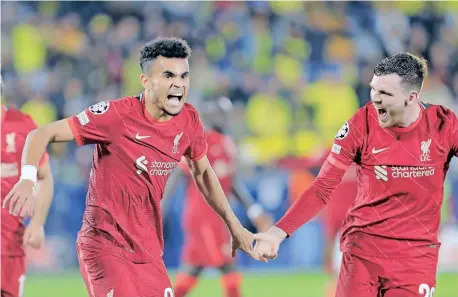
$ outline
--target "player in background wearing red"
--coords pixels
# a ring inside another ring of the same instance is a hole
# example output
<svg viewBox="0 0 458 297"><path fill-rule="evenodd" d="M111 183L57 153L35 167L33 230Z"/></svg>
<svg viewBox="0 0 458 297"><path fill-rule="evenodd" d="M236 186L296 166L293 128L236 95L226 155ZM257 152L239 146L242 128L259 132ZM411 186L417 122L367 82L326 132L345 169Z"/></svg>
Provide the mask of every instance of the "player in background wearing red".
<svg viewBox="0 0 458 297"><path fill-rule="evenodd" d="M212 267L217 268L223 275L221 281L226 297L241 297L240 285L243 277L236 269L233 259L230 254L230 236L224 223L212 210L202 198L198 189L190 179L189 170L185 164L181 161L179 169L174 171L167 184L163 202L170 198L177 183L183 177L188 178L184 212L183 227L185 237L182 255L182 265L176 279L174 287L175 297L185 297L196 284L201 273L205 268ZM228 98L222 97L214 101L210 101L203 104L203 118L207 126L206 134L208 145L208 151L207 155L211 165L214 170L227 197L232 194L237 199L246 207L248 216L260 232L267 231L272 225L272 219L263 210L262 206L255 203L254 199L236 175L236 162L237 150L235 142L227 134L227 126L230 120L229 115L232 109L232 103Z"/></svg>
<svg viewBox="0 0 458 297"><path fill-rule="evenodd" d="M17 208L13 211L14 204L10 205L9 211L2 208L1 217L1 297L19 297L23 295L24 284L26 277L26 266L25 247L30 246L36 249L42 248L44 241L44 226L52 198L53 188L53 180L48 160L48 156L44 151L34 164L32 171L21 170L21 157L25 141L28 133L37 127L31 118L14 108L8 108L2 105L1 110L1 198L3 202L7 194L21 178L30 179L32 188L36 186L36 190L33 196L37 198L32 218L26 228L24 224L24 220L17 216L21 210L24 214L29 210Z"/></svg>
<svg viewBox="0 0 458 297"><path fill-rule="evenodd" d="M337 297L430 297L434 295L439 246L438 232L443 194L443 183L451 158L458 153L458 119L452 111L440 105L429 105L420 101L420 93L423 81L427 75L427 62L409 53L399 53L383 60L376 66L371 84L371 102L359 109L349 121L338 131L332 151L313 184L292 206L280 221L266 233L255 236L263 239L257 242L256 251L267 258L274 258L282 241L318 213L328 201L350 164L354 162L357 166L358 187L355 202L347 215L342 229L341 248L343 256L336 294Z"/></svg>
<svg viewBox="0 0 458 297"><path fill-rule="evenodd" d="M172 297L173 293L163 259L163 239L160 203L167 179L182 157L186 157L193 177L202 195L227 225L232 237L232 252L234 256L238 248L259 259L253 249L253 235L242 226L233 212L206 156L207 146L203 126L195 108L185 102L189 91L189 59L191 50L185 40L177 38L158 38L144 45L140 54L140 65L143 72L139 78L144 90L138 97L131 96L96 104L84 110L78 115L40 127L29 134L24 148L22 166L34 167L49 143L75 140L78 145L95 144L92 167L82 227L77 237L77 249L81 271L90 297L116 296L121 297ZM11 203L16 205L13 209L14 214L22 206L28 207L31 203L33 184L28 178L22 178L7 196L4 205Z"/></svg>

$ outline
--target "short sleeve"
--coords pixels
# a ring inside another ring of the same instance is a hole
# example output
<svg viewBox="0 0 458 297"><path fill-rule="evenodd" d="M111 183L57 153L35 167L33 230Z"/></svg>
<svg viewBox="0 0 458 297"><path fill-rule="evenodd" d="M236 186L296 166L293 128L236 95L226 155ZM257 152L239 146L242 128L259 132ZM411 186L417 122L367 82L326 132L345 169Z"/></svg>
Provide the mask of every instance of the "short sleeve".
<svg viewBox="0 0 458 297"><path fill-rule="evenodd" d="M190 111L193 113L191 127L189 128L193 129L188 133L192 136L190 145L187 149L185 153L185 157L196 162L206 155L208 146L204 126L197 113L197 111Z"/></svg>
<svg viewBox="0 0 458 297"><path fill-rule="evenodd" d="M366 128L367 124L365 114L366 107L363 107L356 112L349 121L345 122L335 135L335 140L328 158L328 161L332 164L343 169L345 169L356 160L357 155L361 152L361 148L364 141Z"/></svg>
<svg viewBox="0 0 458 297"><path fill-rule="evenodd" d="M120 118L113 103L113 102L106 101L95 104L87 108L77 115L66 119L70 126L78 146L97 143L109 143L113 140L117 130L120 128L115 125L119 122Z"/></svg>

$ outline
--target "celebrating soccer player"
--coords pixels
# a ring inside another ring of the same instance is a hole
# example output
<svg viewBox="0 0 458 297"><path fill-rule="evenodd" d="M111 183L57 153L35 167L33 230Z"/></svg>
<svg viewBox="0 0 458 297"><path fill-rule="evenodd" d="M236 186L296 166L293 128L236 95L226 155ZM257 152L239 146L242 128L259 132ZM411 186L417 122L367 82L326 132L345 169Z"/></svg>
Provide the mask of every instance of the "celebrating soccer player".
<svg viewBox="0 0 458 297"><path fill-rule="evenodd" d="M183 264L176 278L174 289L175 297L182 297L187 295L195 285L203 269L209 267L217 267L222 274L221 284L227 297L241 297L240 285L242 277L237 271L230 253L230 237L223 222L202 199L199 191L192 181L188 182L187 195L183 224L185 239L182 258ZM272 224L272 219L263 210L261 205L254 203L254 199L236 175L236 159L237 151L235 142L226 134L232 105L231 101L224 96L214 101L203 103L203 119L209 128L206 132L209 149L208 158L217 176L226 195L233 194L247 209L248 216L260 232L266 231ZM176 170L172 175L167 184L166 191L163 202L170 198L177 181L189 170L184 165L182 170Z"/></svg>
<svg viewBox="0 0 458 297"><path fill-rule="evenodd" d="M232 254L239 248L258 260L252 246L253 235L242 226L232 211L206 155L207 144L202 123L196 110L190 104L185 103L189 89L189 68L188 59L192 51L184 40L177 38L158 38L147 44L141 50L140 65L143 72L139 78L144 90L138 97L126 97L93 105L75 116L43 126L29 134L23 154L23 166L35 166L49 143L76 140L78 145L95 144L91 174L82 228L78 235L77 248L81 271L90 297L109 296L146 296L155 297L174 296L162 257L163 251L163 240L160 204L167 179L184 155L187 159L193 178L203 197L225 222L232 236ZM4 204L15 204L14 212L32 199L33 185L28 178L22 178L8 195Z"/></svg>
<svg viewBox="0 0 458 297"><path fill-rule="evenodd" d="M11 203L9 209L2 209L1 218L1 297L21 297L23 292L26 268L26 264L24 246L30 246L38 250L44 243L44 226L52 198L53 188L53 181L48 160L48 156L44 151L38 156L35 162L21 168L21 158L27 134L37 127L32 119L18 110L1 106L1 197L2 201L20 178L26 180L32 190L37 186L36 191L24 207ZM17 216L20 212L24 215L31 212L35 203L35 209L30 222L25 228L23 219Z"/></svg>
<svg viewBox="0 0 458 297"><path fill-rule="evenodd" d="M451 158L458 153L458 123L456 115L450 110L440 105L425 104L419 100L423 81L427 75L426 61L408 53L399 53L383 60L376 66L371 84L371 102L360 109L353 116L338 132L331 152L313 184L293 205L279 222L266 233L259 234L256 250L263 256L273 259L281 242L314 216L327 202L349 166L354 162L357 166L358 189L355 201L346 217L342 231L341 247L343 258L338 281L336 297L369 297L382 296L386 297L433 296L435 288L439 245L438 231L443 193L443 183Z"/></svg>

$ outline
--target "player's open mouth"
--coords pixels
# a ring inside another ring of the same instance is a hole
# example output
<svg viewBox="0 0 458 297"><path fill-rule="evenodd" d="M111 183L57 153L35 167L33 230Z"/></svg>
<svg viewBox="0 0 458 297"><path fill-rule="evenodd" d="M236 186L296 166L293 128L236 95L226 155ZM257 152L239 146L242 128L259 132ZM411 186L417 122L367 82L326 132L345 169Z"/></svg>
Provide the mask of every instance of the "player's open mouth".
<svg viewBox="0 0 458 297"><path fill-rule="evenodd" d="M167 101L169 105L174 106L179 106L180 104L180 102L183 97L183 93L176 93L172 94L169 94L167 97L168 100Z"/></svg>
<svg viewBox="0 0 458 297"><path fill-rule="evenodd" d="M384 120L386 119L388 114L386 109L380 108L378 110L377 108L379 119Z"/></svg>

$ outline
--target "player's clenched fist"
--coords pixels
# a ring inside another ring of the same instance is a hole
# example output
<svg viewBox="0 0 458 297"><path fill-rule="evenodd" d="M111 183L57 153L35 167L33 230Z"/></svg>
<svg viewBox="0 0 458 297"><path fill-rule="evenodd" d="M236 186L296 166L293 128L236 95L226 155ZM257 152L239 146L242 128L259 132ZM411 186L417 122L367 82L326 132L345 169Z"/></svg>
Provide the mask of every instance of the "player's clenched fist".
<svg viewBox="0 0 458 297"><path fill-rule="evenodd" d="M3 204L3 208L5 208L9 205L9 213L16 216L19 215L22 217L31 216L33 212L34 208L35 201L34 196L34 182L30 180L25 179L21 179L6 196Z"/></svg>
<svg viewBox="0 0 458 297"><path fill-rule="evenodd" d="M253 237L256 241L255 252L261 257L267 259L275 259L277 256L279 247L281 243L286 237L287 234L284 231L277 227L273 226L268 232L260 233L254 235Z"/></svg>

